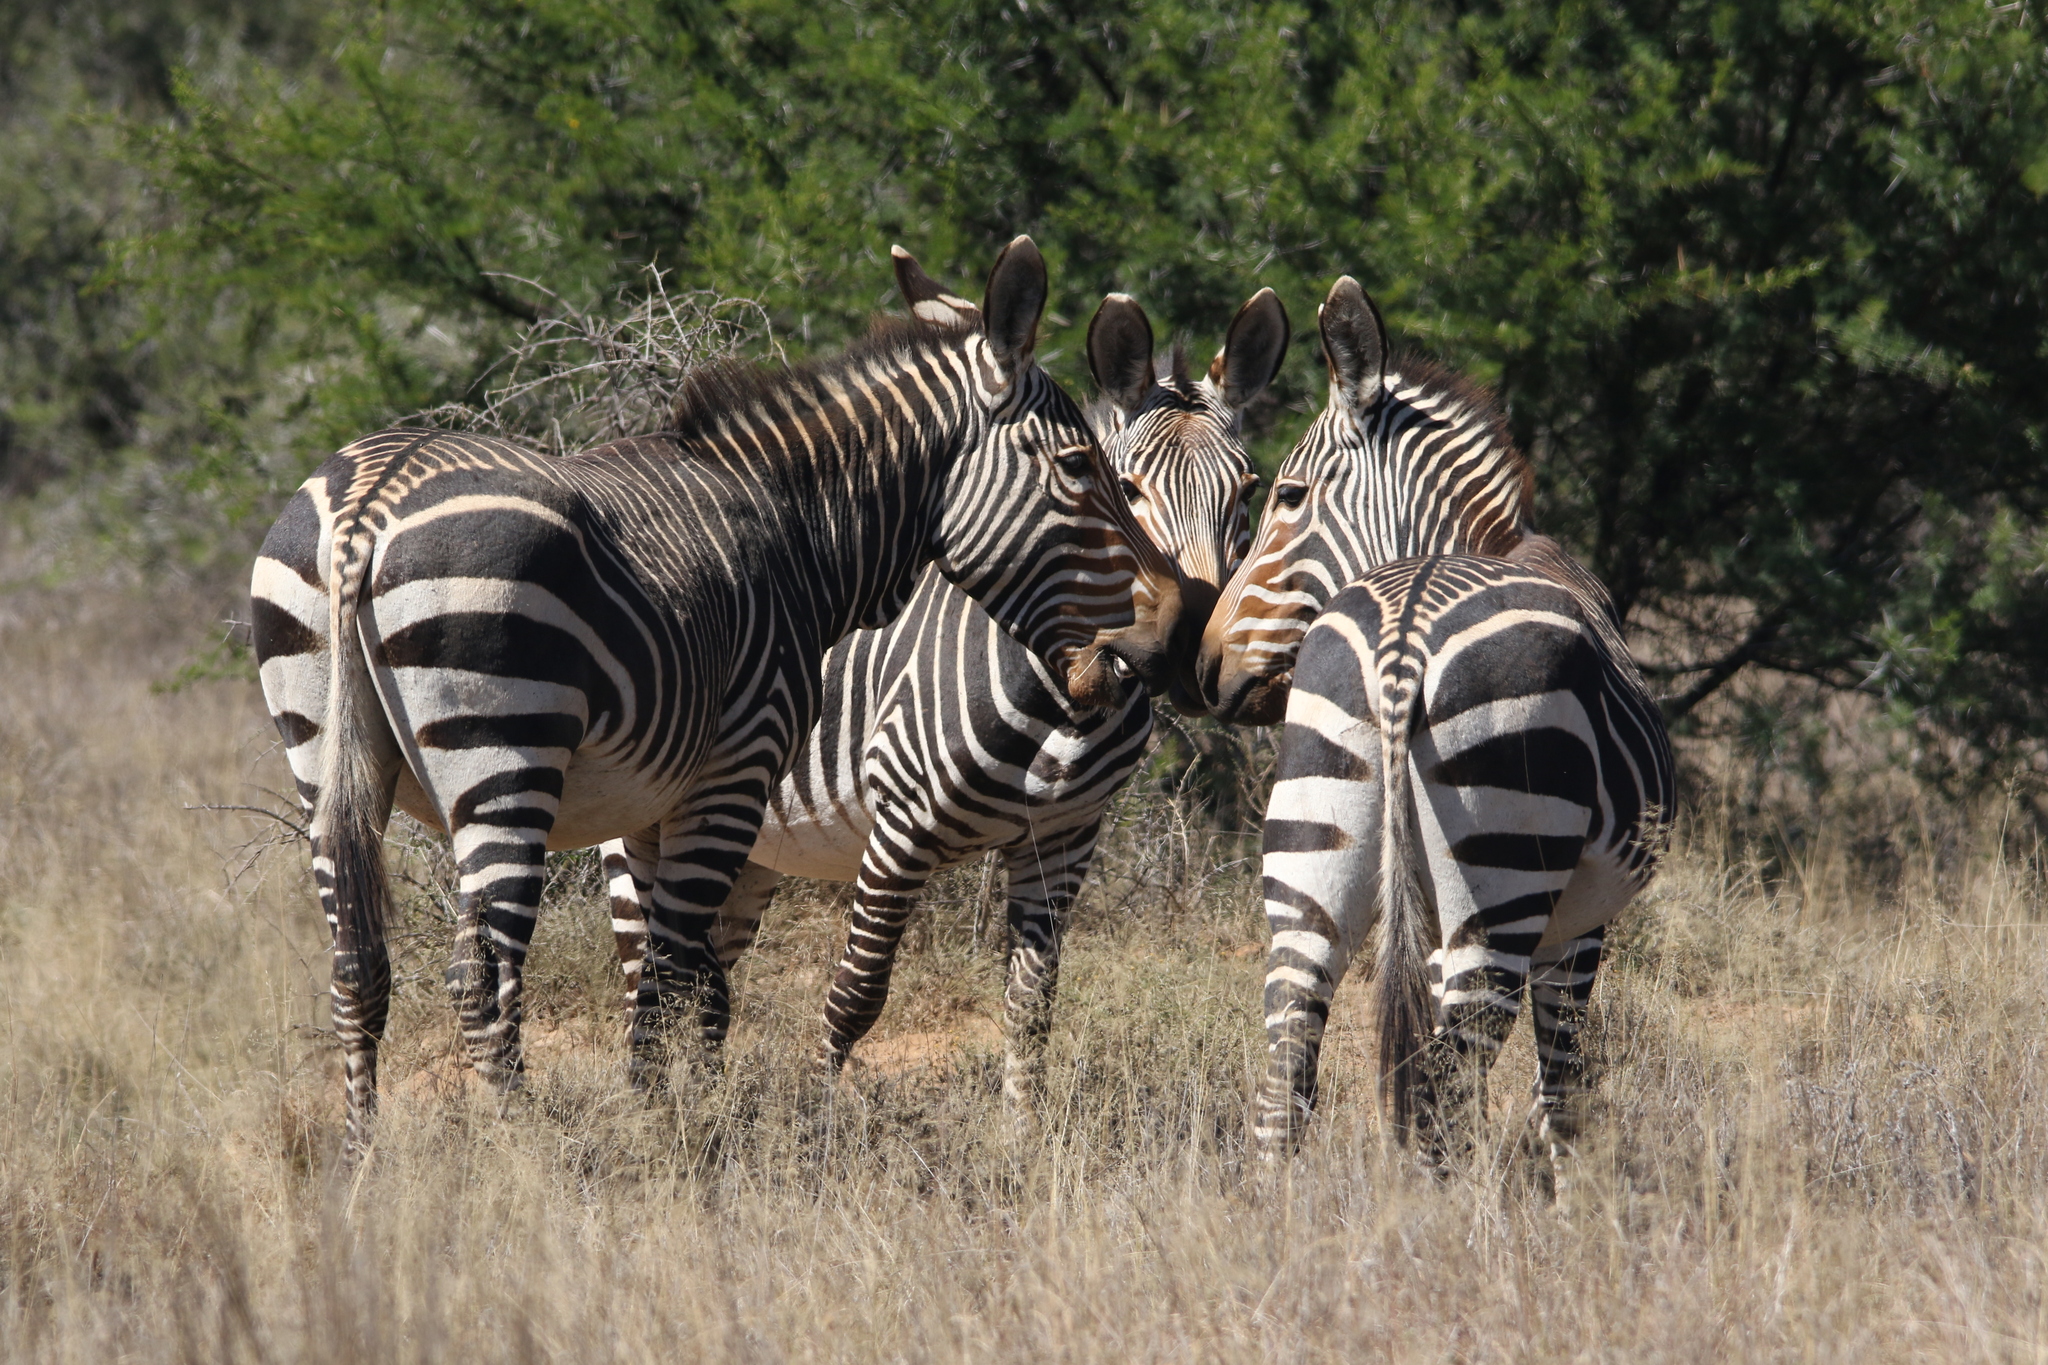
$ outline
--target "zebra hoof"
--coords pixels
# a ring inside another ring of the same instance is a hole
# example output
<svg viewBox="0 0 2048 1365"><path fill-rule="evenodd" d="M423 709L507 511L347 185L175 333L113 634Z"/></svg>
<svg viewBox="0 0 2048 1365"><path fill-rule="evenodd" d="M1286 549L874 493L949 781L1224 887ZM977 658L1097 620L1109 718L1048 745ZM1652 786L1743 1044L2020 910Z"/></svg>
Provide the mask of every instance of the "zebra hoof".
<svg viewBox="0 0 2048 1365"><path fill-rule="evenodd" d="M524 1084L523 1064L518 1062L508 1063L489 1061L478 1061L473 1064L476 1075L492 1093L501 1096L509 1096L522 1089Z"/></svg>

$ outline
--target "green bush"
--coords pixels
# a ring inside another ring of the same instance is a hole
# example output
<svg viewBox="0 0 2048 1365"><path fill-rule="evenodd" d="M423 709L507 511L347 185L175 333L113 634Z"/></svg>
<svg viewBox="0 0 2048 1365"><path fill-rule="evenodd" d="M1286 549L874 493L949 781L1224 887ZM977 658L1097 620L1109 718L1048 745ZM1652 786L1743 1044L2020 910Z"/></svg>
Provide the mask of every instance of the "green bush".
<svg viewBox="0 0 2048 1365"><path fill-rule="evenodd" d="M2048 275L2048 46L2035 8L1965 3L1243 5L966 0L908 6L666 0L389 0L332 14L321 43L278 56L238 39L233 60L186 61L171 93L128 118L131 156L163 210L122 238L108 287L247 340L236 383L157 372L137 409L205 413L190 447L129 441L232 517L257 515L335 440L398 415L470 396L509 338L549 305L521 276L588 307L655 263L679 286L757 299L792 354L839 343L890 301L887 245L902 240L939 276L973 287L1002 240L1028 230L1054 266L1049 363L1079 387L1081 331L1104 290L1133 292L1159 322L1213 346L1232 307L1261 283L1280 290L1299 331L1286 373L1253 425L1269 466L1320 399L1313 308L1338 273L1355 273L1379 299L1400 342L1442 356L1497 387L1540 471L1542 519L1609 582L1678 718L1747 668L1878 695L1902 723L1968 741L1964 771L2005 771L2043 730L2048 633L2040 628L2048 394L2042 282Z"/></svg>

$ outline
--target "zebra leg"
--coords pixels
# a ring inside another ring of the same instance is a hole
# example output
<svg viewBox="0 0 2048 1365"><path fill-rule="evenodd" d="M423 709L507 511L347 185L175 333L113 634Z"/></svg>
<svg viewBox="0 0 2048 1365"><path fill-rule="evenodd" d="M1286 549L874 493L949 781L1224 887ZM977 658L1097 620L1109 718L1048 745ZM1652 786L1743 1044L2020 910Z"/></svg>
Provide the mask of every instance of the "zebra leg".
<svg viewBox="0 0 2048 1365"><path fill-rule="evenodd" d="M603 865L607 878L615 943L624 976L624 1013L628 1051L628 1080L633 1089L646 1090L654 1081L646 1062L653 1045L650 1028L656 1008L652 979L645 971L653 878L659 854L659 826L653 826L627 838L611 841L603 845Z"/></svg>
<svg viewBox="0 0 2048 1365"><path fill-rule="evenodd" d="M1432 955L1432 990L1439 990L1438 1027L1424 1058L1415 1134L1422 1163L1439 1173L1467 1156L1485 1103L1485 1078L1519 1015L1535 952L1581 859L1594 797L1589 770L1553 773L1531 754L1528 728L1517 733L1491 711L1473 709L1417 730L1413 750L1418 771L1432 775L1418 786L1417 819L1436 905L1441 954ZM1532 771L1545 777L1540 791L1529 791ZM1566 719L1581 714L1573 702Z"/></svg>
<svg viewBox="0 0 2048 1365"><path fill-rule="evenodd" d="M722 968L728 972L754 941L762 918L774 895L782 875L779 871L750 861L735 881L713 927L712 945Z"/></svg>
<svg viewBox="0 0 2048 1365"><path fill-rule="evenodd" d="M458 918L455 949L446 978L473 1066L480 1077L499 1091L514 1090L523 1080L524 1063L520 1032L523 1015L523 967L537 919L545 871L546 843L563 778L559 769L529 769L517 776L539 783L534 789L506 794L487 803L452 833L453 853L459 876Z"/></svg>
<svg viewBox="0 0 2048 1365"><path fill-rule="evenodd" d="M1414 1135L1424 1167L1441 1174L1470 1154L1472 1131L1485 1110L1486 1076L1513 1026L1527 977L1528 957L1488 947L1476 953L1447 950L1438 1029L1422 1062L1423 1090L1415 1107Z"/></svg>
<svg viewBox="0 0 2048 1365"><path fill-rule="evenodd" d="M854 1045L871 1029L886 1003L895 956L905 926L918 897L936 868L928 853L916 843L885 827L892 812L885 807L863 858L856 885L856 899L846 946L827 995L825 1010L825 1034L817 1056L818 1066L829 1077L841 1071Z"/></svg>
<svg viewBox="0 0 2048 1365"><path fill-rule="evenodd" d="M1007 851L1009 889L1007 913L1011 936L1004 1001L1005 1051L1004 1097L1014 1116L1025 1117L1039 1100L1052 1005L1057 986L1062 939L1069 914L1084 881L1099 832L1099 822L1092 822L1049 845L1026 842Z"/></svg>
<svg viewBox="0 0 2048 1365"><path fill-rule="evenodd" d="M718 915L753 845L766 809L765 792L756 783L713 791L700 799L694 809L662 823L659 858L651 888L646 967L641 998L651 977L653 1002L644 1039L636 1029L636 1065L659 1066L660 1039L692 1014L707 1055L715 1058L729 1030L731 1005L727 979L713 940Z"/></svg>
<svg viewBox="0 0 2048 1365"><path fill-rule="evenodd" d="M1538 1077L1535 1088L1535 1137L1549 1158L1560 1192L1564 1183L1564 1171L1583 1120L1584 1097L1587 1092L1585 1059L1581 1050L1581 1033L1603 949L1605 925L1593 928L1582 937L1540 947L1532 960L1530 996L1538 1059Z"/></svg>
<svg viewBox="0 0 2048 1365"><path fill-rule="evenodd" d="M1253 1136L1267 1159L1290 1155L1300 1142L1316 1100L1321 1045L1334 992L1377 919L1383 836L1383 789L1378 779L1379 736L1367 720L1357 664L1342 658L1298 671L1264 830L1263 891L1271 937L1264 994L1268 1047L1266 1070L1254 1103Z"/></svg>

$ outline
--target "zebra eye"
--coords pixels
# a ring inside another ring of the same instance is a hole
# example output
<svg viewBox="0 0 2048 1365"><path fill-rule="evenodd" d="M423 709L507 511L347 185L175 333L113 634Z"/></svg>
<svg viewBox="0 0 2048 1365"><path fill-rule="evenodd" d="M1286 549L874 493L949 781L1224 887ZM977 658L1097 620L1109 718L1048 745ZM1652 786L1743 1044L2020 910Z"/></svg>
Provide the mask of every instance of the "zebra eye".
<svg viewBox="0 0 2048 1365"><path fill-rule="evenodd" d="M1090 471L1091 463L1087 450L1070 450L1058 454L1055 458L1056 465L1063 473L1076 478L1085 477Z"/></svg>
<svg viewBox="0 0 2048 1365"><path fill-rule="evenodd" d="M1249 502L1262 484L1262 480L1256 476L1252 476L1243 486L1240 492L1240 501Z"/></svg>
<svg viewBox="0 0 2048 1365"><path fill-rule="evenodd" d="M1282 507L1290 509L1297 508L1305 501L1308 490L1306 484L1289 482L1276 487L1273 497Z"/></svg>
<svg viewBox="0 0 2048 1365"><path fill-rule="evenodd" d="M1128 502L1134 504L1141 500L1143 494L1140 488L1129 478L1125 478L1119 481L1122 492Z"/></svg>

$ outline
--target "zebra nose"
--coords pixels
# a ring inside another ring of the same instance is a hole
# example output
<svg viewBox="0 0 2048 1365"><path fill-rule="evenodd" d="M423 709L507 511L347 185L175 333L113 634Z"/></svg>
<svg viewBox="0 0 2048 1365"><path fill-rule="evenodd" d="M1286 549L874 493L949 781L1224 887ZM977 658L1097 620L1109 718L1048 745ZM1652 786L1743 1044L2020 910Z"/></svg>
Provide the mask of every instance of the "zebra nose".
<svg viewBox="0 0 2048 1365"><path fill-rule="evenodd" d="M1182 581L1182 614L1173 644L1173 673L1168 692L1170 703L1184 715L1204 715L1208 709L1201 681L1200 656L1206 626L1221 594L1216 586L1200 578L1184 577Z"/></svg>
<svg viewBox="0 0 2048 1365"><path fill-rule="evenodd" d="M1220 596L1220 591L1216 585L1200 578L1189 576L1181 580L1181 610L1172 645L1176 657L1184 668L1192 667L1202 645L1207 625Z"/></svg>
<svg viewBox="0 0 2048 1365"><path fill-rule="evenodd" d="M1129 671L1119 676L1135 675L1151 693L1158 694L1168 689L1178 668L1186 618L1184 603L1186 584L1176 575L1174 581L1159 584L1154 612L1150 620L1118 633L1107 645L1108 652Z"/></svg>
<svg viewBox="0 0 2048 1365"><path fill-rule="evenodd" d="M1191 670L1192 679L1197 696L1211 713L1217 712L1220 699L1219 688L1223 649L1220 632L1206 628Z"/></svg>

